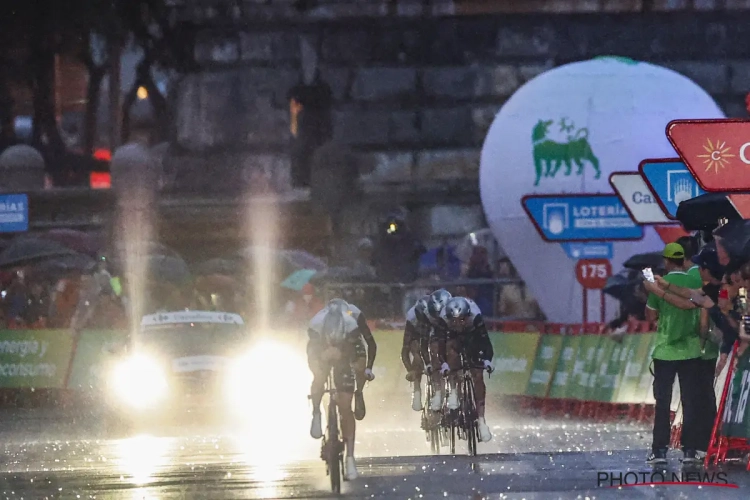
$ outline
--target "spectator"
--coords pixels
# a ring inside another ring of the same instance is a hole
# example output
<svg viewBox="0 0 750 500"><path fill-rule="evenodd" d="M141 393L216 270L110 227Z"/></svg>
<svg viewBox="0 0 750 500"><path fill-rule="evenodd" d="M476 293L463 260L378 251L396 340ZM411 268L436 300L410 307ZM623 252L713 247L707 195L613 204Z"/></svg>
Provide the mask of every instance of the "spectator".
<svg viewBox="0 0 750 500"><path fill-rule="evenodd" d="M36 282L31 285L26 307L23 313L23 318L25 323L28 328L39 329L46 328L48 323L48 316L50 308L49 299L49 295L43 284Z"/></svg>
<svg viewBox="0 0 750 500"><path fill-rule="evenodd" d="M436 272L433 278L438 281L453 281L459 278L461 274L461 263L459 259L455 254L454 248L446 243L442 243L444 244L437 248L435 253L436 267Z"/></svg>
<svg viewBox="0 0 750 500"><path fill-rule="evenodd" d="M374 281L376 278L375 270L372 264L373 260L373 244L371 240L365 237L359 240L357 244L357 250L352 268L352 274L363 281Z"/></svg>
<svg viewBox="0 0 750 500"><path fill-rule="evenodd" d="M60 278L56 283L51 294L50 301L49 326L53 328L67 328L70 324L77 305L80 293L80 277L71 274Z"/></svg>
<svg viewBox="0 0 750 500"><path fill-rule="evenodd" d="M302 288L295 300L288 302L285 311L288 317L293 325L301 327L307 324L320 310L324 308L325 304L315 292L315 288L310 283L306 283Z"/></svg>
<svg viewBox="0 0 750 500"><path fill-rule="evenodd" d="M28 302L29 292L25 279L25 274L23 270L18 270L8 289L5 299L5 315L8 329L16 329L25 327L23 319Z"/></svg>
<svg viewBox="0 0 750 500"><path fill-rule="evenodd" d="M646 316L649 321L658 321L653 360L655 415L653 430L652 452L646 460L650 463L666 463L666 455L670 439L670 410L674 380L678 376L684 417L683 430L681 436L685 461L695 461L700 444L701 396L699 379L701 348L700 335L700 315L697 310L684 310L672 304L666 297L668 292L651 283L645 283L646 288L651 292L647 301ZM667 244L662 253L668 274L663 278L667 283L684 288L699 289L702 285L700 279L684 272L684 249L677 243Z"/></svg>
<svg viewBox="0 0 750 500"><path fill-rule="evenodd" d="M488 258L488 252L486 248L481 246L475 246L472 250L472 254L469 262L469 266L466 273L466 278L471 279L493 279L493 273ZM493 311L494 293L495 287L491 284L470 287L470 295L477 304L485 316L493 316Z"/></svg>
<svg viewBox="0 0 750 500"><path fill-rule="evenodd" d="M417 279L419 259L426 249L407 226L404 218L397 214L391 214L382 228L373 256L373 263L379 280L390 283L412 283Z"/></svg>

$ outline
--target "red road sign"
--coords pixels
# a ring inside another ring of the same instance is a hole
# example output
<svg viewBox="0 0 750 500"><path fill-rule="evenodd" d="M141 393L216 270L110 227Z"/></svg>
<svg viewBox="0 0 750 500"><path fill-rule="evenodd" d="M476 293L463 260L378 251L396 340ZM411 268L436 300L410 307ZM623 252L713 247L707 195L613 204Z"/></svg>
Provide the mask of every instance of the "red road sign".
<svg viewBox="0 0 750 500"><path fill-rule="evenodd" d="M577 262L576 267L576 277L579 283L586 289L603 289L607 280L612 274L611 262L607 259L582 259Z"/></svg>
<svg viewBox="0 0 750 500"><path fill-rule="evenodd" d="M654 227L657 233L665 244L674 242L681 237L691 235L683 227L682 225L660 225Z"/></svg>
<svg viewBox="0 0 750 500"><path fill-rule="evenodd" d="M740 216L744 219L750 219L750 194L730 194L726 196Z"/></svg>
<svg viewBox="0 0 750 500"><path fill-rule="evenodd" d="M710 192L727 192L750 191L750 120L714 119L716 120L674 120L667 125L667 137L685 164L703 189Z"/></svg>

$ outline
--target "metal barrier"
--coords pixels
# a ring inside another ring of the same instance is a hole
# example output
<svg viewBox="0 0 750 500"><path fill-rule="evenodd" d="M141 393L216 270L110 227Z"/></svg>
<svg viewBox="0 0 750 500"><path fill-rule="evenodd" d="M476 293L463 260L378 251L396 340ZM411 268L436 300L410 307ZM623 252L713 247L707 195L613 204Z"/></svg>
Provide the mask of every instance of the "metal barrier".
<svg viewBox="0 0 750 500"><path fill-rule="evenodd" d="M455 295L465 296L475 300L486 318L501 321L543 321L544 318L536 302L528 293L524 282L519 279L469 279L446 282L434 281L417 281L413 283L337 282L326 283L323 287L325 301L337 297L342 298L365 309L368 319L389 319L402 318L420 297L442 287Z"/></svg>

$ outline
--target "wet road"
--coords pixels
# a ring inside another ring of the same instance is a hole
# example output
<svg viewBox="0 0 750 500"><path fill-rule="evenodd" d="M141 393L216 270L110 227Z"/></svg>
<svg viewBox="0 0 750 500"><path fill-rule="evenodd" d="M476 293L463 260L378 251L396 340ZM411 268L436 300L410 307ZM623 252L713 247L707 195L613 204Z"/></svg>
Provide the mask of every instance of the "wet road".
<svg viewBox="0 0 750 500"><path fill-rule="evenodd" d="M13 411L0 414L0 498L17 499L188 499L331 498L322 462L317 459L319 443L307 437L307 412L291 426L276 417L277 427L251 426L264 432L234 428L232 433L214 426L166 428L152 434L123 437L109 433L100 420L89 416L73 420L60 420L54 413ZM642 462L650 438L648 430L637 426L536 420L492 415L494 442L480 445L480 456L429 456L429 448L418 428L419 414L406 411L394 419L373 412L362 424L357 441L360 478L344 485L345 498L433 499L523 498L527 499L582 498L707 498L720 494L722 498L749 498L750 474L737 469L728 471L727 482L739 484L739 489L687 486L631 487L615 490L596 483L600 473L654 472ZM670 470L681 471L677 456L670 461Z"/></svg>

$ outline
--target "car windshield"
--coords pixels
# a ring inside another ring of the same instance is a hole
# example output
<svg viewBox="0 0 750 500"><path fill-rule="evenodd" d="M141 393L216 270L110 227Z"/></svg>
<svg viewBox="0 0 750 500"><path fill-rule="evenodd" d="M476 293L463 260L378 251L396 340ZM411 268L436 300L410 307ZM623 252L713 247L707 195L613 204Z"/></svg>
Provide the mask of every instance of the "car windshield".
<svg viewBox="0 0 750 500"><path fill-rule="evenodd" d="M247 337L245 326L241 325L206 323L194 323L190 324L165 325L142 327L138 337L138 343L144 348L151 350L157 350L162 354L168 354L176 357L207 354L222 355L229 354L240 344L244 343Z"/></svg>

